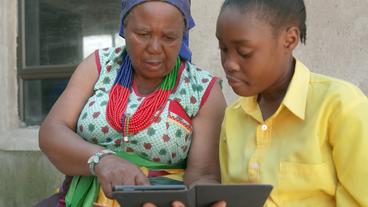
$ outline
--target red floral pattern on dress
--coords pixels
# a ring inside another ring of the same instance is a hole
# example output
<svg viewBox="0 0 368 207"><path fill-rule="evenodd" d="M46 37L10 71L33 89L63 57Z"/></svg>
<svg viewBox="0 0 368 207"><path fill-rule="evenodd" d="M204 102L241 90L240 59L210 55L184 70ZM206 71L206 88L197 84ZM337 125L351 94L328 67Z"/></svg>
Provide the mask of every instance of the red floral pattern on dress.
<svg viewBox="0 0 368 207"><path fill-rule="evenodd" d="M144 147L146 150L150 150L152 147L153 146L149 143L145 143L144 146Z"/></svg>
<svg viewBox="0 0 368 207"><path fill-rule="evenodd" d="M165 135L164 134L162 138L164 142L169 142L170 141L170 137L166 134Z"/></svg>
<svg viewBox="0 0 368 207"><path fill-rule="evenodd" d="M107 134L109 131L109 127L107 126L105 126L101 128L101 131L105 134Z"/></svg>
<svg viewBox="0 0 368 207"><path fill-rule="evenodd" d="M197 103L197 99L193 96L191 96L190 100L191 104L193 104Z"/></svg>
<svg viewBox="0 0 368 207"><path fill-rule="evenodd" d="M94 112L96 113L93 113L92 117L95 119L99 117L98 116L102 113L98 112Z"/></svg>

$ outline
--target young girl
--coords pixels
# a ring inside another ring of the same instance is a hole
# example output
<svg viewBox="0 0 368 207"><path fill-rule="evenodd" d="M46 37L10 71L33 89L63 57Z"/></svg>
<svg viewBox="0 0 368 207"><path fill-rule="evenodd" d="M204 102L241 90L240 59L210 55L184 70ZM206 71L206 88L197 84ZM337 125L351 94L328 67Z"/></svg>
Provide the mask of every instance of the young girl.
<svg viewBox="0 0 368 207"><path fill-rule="evenodd" d="M221 60L230 86L241 97L227 108L221 134L220 149L221 174L223 183L259 183L272 184L274 188L265 206L368 206L368 99L358 88L346 82L311 72L305 65L293 56L293 51L300 42L305 43L306 37L306 12L303 0L227 0L223 3L217 23L217 36L221 53Z"/></svg>

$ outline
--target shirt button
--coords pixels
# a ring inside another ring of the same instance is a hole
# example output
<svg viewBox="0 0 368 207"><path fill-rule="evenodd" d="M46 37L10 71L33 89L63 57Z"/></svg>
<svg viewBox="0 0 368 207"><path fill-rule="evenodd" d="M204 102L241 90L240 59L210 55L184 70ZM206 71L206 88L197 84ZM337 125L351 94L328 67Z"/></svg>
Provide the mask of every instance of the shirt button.
<svg viewBox="0 0 368 207"><path fill-rule="evenodd" d="M252 163L251 165L252 169L259 169L259 164L257 163Z"/></svg>
<svg viewBox="0 0 368 207"><path fill-rule="evenodd" d="M262 132L263 131L266 131L268 128L269 127L265 124L264 123L261 127Z"/></svg>

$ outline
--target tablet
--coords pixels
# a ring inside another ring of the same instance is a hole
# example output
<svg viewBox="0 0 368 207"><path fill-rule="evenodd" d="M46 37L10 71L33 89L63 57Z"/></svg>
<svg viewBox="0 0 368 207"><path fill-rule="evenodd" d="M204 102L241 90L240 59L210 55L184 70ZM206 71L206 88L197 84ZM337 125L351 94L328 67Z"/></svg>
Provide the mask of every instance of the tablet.
<svg viewBox="0 0 368 207"><path fill-rule="evenodd" d="M196 207L207 207L214 203L214 202L223 200L227 202L227 206L234 207L263 207L272 189L272 185L252 184L244 184L240 185L199 185L195 187L196 195Z"/></svg>
<svg viewBox="0 0 368 207"><path fill-rule="evenodd" d="M254 184L236 184L232 185L212 184L210 185L198 185L188 188L183 185L163 185L141 186L115 186L113 189L113 197L118 201L121 206L134 207L140 207L145 203L150 202L155 204L160 207L170 207L172 202L176 200L184 203L188 207L207 207L216 202L223 200L227 202L227 206L236 207L262 207L269 195L272 189L272 185Z"/></svg>
<svg viewBox="0 0 368 207"><path fill-rule="evenodd" d="M114 186L112 192L113 198L117 200L121 206L130 207L141 207L145 203L150 202L155 204L160 207L170 207L172 202L176 200L184 203L187 207L192 206L194 207L194 203L190 203L191 200L190 197L193 197L193 189L189 189L184 185L162 185L140 186L125 186Z"/></svg>

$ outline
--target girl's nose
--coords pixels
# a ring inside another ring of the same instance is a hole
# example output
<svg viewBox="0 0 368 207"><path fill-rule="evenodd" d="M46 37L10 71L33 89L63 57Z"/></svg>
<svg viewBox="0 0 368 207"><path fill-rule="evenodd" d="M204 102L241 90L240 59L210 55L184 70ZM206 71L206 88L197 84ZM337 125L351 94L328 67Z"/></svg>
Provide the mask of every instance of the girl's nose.
<svg viewBox="0 0 368 207"><path fill-rule="evenodd" d="M223 57L223 61L222 59L224 69L229 72L237 71L241 68L240 67L236 60L235 59L228 56L224 58Z"/></svg>

